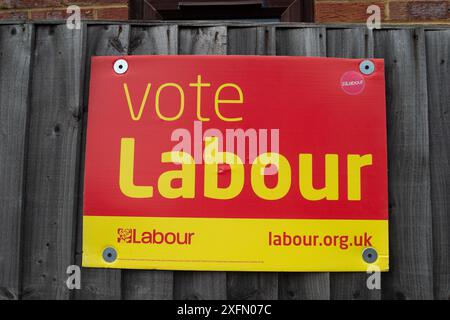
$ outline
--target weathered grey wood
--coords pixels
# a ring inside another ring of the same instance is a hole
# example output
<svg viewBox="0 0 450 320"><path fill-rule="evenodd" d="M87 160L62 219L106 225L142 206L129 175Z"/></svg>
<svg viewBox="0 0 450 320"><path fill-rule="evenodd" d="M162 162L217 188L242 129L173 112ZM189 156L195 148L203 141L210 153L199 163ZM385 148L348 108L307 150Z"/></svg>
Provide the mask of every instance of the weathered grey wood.
<svg viewBox="0 0 450 320"><path fill-rule="evenodd" d="M280 273L279 280L279 300L330 300L330 290L329 283L330 285L329 273Z"/></svg>
<svg viewBox="0 0 450 320"><path fill-rule="evenodd" d="M174 272L174 299L226 299L226 272ZM187 28L179 28L179 54L199 54L222 55L227 53L227 27L217 27Z"/></svg>
<svg viewBox="0 0 450 320"><path fill-rule="evenodd" d="M227 299L232 300L278 300L278 273L270 272L227 272Z"/></svg>
<svg viewBox="0 0 450 320"><path fill-rule="evenodd" d="M426 34L429 114L430 128L430 154L431 176L431 195L433 230L433 256L434 278L434 299L450 300L450 93L449 89L450 83L450 30L443 31L428 31Z"/></svg>
<svg viewBox="0 0 450 320"><path fill-rule="evenodd" d="M174 300L221 300L226 299L226 272L203 272L197 271L193 272L183 271L176 271L174 274Z"/></svg>
<svg viewBox="0 0 450 320"><path fill-rule="evenodd" d="M72 290L72 299L81 300L117 300L121 299L121 270L115 269L100 269L82 268L81 275L81 290Z"/></svg>
<svg viewBox="0 0 450 320"><path fill-rule="evenodd" d="M373 33L368 29L331 29L327 31L327 57L350 58L369 58L373 57ZM370 290L367 286L367 282L368 274L359 272L360 273L330 273L330 291L331 299L336 300L341 300L358 299L365 300L372 299L379 300L381 297L381 290L377 289Z"/></svg>
<svg viewBox="0 0 450 320"><path fill-rule="evenodd" d="M366 23L335 23L337 24L323 23L285 22L275 22L231 20L180 20L144 21L131 21L109 20L90 20L87 24L94 25L129 24L135 26L151 26L173 24L184 26L198 27L201 26L237 26L242 27L246 26L250 27L255 26L271 26L283 28L290 28L294 27L299 28L330 28L337 29L342 28L346 29L351 28L366 28ZM418 26L413 24L407 25L391 24L383 23L381 27L383 30L412 29L416 28ZM25 19L14 19L10 20L0 20L0 25L15 25L30 22ZM448 29L448 24L431 24L429 25L423 25L424 30L443 30ZM44 24L65 24L66 20L50 20L33 20L33 24L37 25Z"/></svg>
<svg viewBox="0 0 450 320"><path fill-rule="evenodd" d="M276 32L276 55L293 56L326 56L326 28L278 28Z"/></svg>
<svg viewBox="0 0 450 320"><path fill-rule="evenodd" d="M79 176L80 182L79 187L80 191L79 194L83 195L84 167L85 145L88 111L89 84L91 60L92 56L126 55L128 51L130 32L130 27L125 25L98 25L94 26L89 26L87 31L86 68L84 84L83 111L82 117L83 121L83 133L82 137L83 143L80 151L81 157ZM81 289L74 292L74 299L121 299L121 271L116 269L105 269L83 268L81 275ZM77 248L76 261L78 265L81 265L82 242L82 214L83 200L80 196L79 201L77 239Z"/></svg>
<svg viewBox="0 0 450 320"><path fill-rule="evenodd" d="M326 56L326 30L323 28L279 28L276 32L276 54L290 56ZM330 295L330 288L329 273L306 274L294 273L280 273L279 278L279 293L280 299L329 299ZM291 285L295 283L295 287Z"/></svg>
<svg viewBox="0 0 450 320"><path fill-rule="evenodd" d="M123 279L122 284L122 297L125 299L173 299L173 271L154 271L132 270L122 270ZM177 26L155 26L151 27L133 27L131 33L130 49L129 53L132 55L153 55L162 54L166 55L178 53L178 31Z"/></svg>
<svg viewBox="0 0 450 320"><path fill-rule="evenodd" d="M122 275L123 279L122 284L122 299L129 300L169 300L173 299L174 292L173 291L174 286L173 273L172 271L163 271L155 270L157 271L143 270L123 270Z"/></svg>
<svg viewBox="0 0 450 320"><path fill-rule="evenodd" d="M231 28L228 28L228 55L275 55L276 51L275 34L275 28L271 27L244 27L240 28L235 27Z"/></svg>
<svg viewBox="0 0 450 320"><path fill-rule="evenodd" d="M175 25L164 25L160 26L156 26L144 27L140 26L134 27L132 29L129 54L134 55L169 55L178 53L178 27Z"/></svg>
<svg viewBox="0 0 450 320"><path fill-rule="evenodd" d="M382 297L389 299L428 299L433 298L432 229L430 191L429 135L425 45L424 31L416 28L416 30L379 30L374 33L375 57L385 58L387 79L386 77L387 108L389 175L390 239L390 271L382 276Z"/></svg>
<svg viewBox="0 0 450 320"><path fill-rule="evenodd" d="M26 155L26 137L30 72L30 63L32 52L32 43L33 25L17 25L7 26L0 26L0 159L0 288L0 300L7 299L18 299L20 294L20 261L21 219L24 206L24 163Z"/></svg>
<svg viewBox="0 0 450 320"><path fill-rule="evenodd" d="M369 58L373 57L373 34L371 30L362 28L354 29L348 28L350 29L328 29L326 38L327 46L327 57L348 58Z"/></svg>
<svg viewBox="0 0 450 320"><path fill-rule="evenodd" d="M365 290L366 274L336 274L318 273L282 273L277 278L268 273L182 272L127 271L98 269L82 269L82 290L69 292L65 285L67 266L81 260L81 213L83 164L84 144L80 146L80 136L85 123L87 103L88 76L82 73L89 70L89 61L84 64L83 47L86 40L89 44L86 55L154 54L178 52L182 54L242 54L325 55L343 57L364 57L373 55L386 59L389 145L389 163L391 271L383 275L382 299L449 299L449 244L450 128L448 112L449 105L449 29L442 27L427 28L426 42L423 31L410 27L392 27L375 32L375 45L370 36L361 43L365 28L350 26L334 26L325 33L324 26L244 23L217 23L184 22L177 42L177 32L166 23L143 23L134 25L130 42L130 29L126 24L110 25L105 22L90 24L87 41L82 30L68 30L62 22L41 23L24 27L0 22L0 184L0 299L31 298L126 299L198 299L209 298L260 299L273 298L290 299L379 299L379 293ZM27 67L32 69L29 89ZM31 54L35 36L35 54ZM28 91L30 95L27 115Z"/></svg>
<svg viewBox="0 0 450 320"><path fill-rule="evenodd" d="M246 300L278 299L278 273L240 272L227 272L227 298L233 300ZM233 55L275 55L275 30L271 27L244 27L242 28L228 28L228 54Z"/></svg>
<svg viewBox="0 0 450 320"><path fill-rule="evenodd" d="M333 300L381 300L381 289L368 289L367 284L367 280L372 273L368 274L363 272L356 273L350 272L352 273L330 273L330 298Z"/></svg>
<svg viewBox="0 0 450 320"><path fill-rule="evenodd" d="M179 31L179 54L191 54L214 55L223 55L227 54L227 28L223 26L216 27L180 28Z"/></svg>
<svg viewBox="0 0 450 320"><path fill-rule="evenodd" d="M78 170L80 135L80 114L82 99L84 33L80 30L70 30L64 25L44 25L36 27L36 42L33 66L29 136L27 164L26 195L23 235L23 287L22 298L27 299L69 299L69 291L66 285L66 271L68 266L74 263L76 215L77 205Z"/></svg>

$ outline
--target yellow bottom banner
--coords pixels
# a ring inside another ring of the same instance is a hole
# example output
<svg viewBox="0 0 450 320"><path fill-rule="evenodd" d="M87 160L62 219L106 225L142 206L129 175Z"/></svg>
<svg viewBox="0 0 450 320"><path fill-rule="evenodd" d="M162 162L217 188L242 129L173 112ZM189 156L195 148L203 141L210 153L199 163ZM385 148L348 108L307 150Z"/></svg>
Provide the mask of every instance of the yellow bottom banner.
<svg viewBox="0 0 450 320"><path fill-rule="evenodd" d="M83 216L83 267L139 269L236 271L365 271L372 270L387 271L389 267L388 238L388 220L335 220L287 219L235 219L213 218L171 218L137 217Z"/></svg>

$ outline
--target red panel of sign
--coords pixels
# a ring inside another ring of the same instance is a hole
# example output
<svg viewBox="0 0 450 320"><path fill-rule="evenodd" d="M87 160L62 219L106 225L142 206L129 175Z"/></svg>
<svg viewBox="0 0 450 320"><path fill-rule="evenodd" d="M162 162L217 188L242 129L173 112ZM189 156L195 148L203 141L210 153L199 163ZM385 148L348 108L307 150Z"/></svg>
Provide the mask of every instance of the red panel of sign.
<svg viewBox="0 0 450 320"><path fill-rule="evenodd" d="M200 56L131 56L127 57L94 57L92 62L85 173L84 207L85 223L89 217L189 218L189 225L195 225L195 219L208 219L213 224L228 218L236 221L250 219L270 221L297 220L332 221L386 221L386 232L382 236L382 246L387 247L387 171L384 62L377 59L370 60L288 57ZM160 267L155 262L131 267ZM260 270L267 269L237 266L237 270ZM194 269L230 269L215 266L202 268L195 265ZM165 265L160 268L185 268L178 265ZM279 270L275 263L269 270Z"/></svg>

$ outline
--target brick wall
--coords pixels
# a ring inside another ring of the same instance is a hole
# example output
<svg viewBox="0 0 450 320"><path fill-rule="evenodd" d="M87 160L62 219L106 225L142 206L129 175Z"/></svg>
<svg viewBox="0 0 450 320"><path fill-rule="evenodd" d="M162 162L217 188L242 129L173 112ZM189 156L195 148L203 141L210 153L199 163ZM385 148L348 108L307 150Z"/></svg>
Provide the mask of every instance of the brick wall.
<svg viewBox="0 0 450 320"><path fill-rule="evenodd" d="M435 0L315 0L315 9L316 22L329 23L344 22L366 22L368 15L366 11L368 6L372 4L378 4L382 11L382 20L386 23L450 23L450 0L439 1ZM67 17L66 9L68 5L75 4L81 7L82 18L89 19L116 20L127 20L129 16L128 0L5 0L0 0L0 19L28 19L33 20L56 19L63 19Z"/></svg>
<svg viewBox="0 0 450 320"><path fill-rule="evenodd" d="M128 10L128 0L0 0L0 19L26 19L35 20L58 19L65 19L68 15L66 11L68 6L72 4L77 5L81 8L81 16L85 19L120 20L127 20L129 15Z"/></svg>
<svg viewBox="0 0 450 320"><path fill-rule="evenodd" d="M381 9L382 22L389 23L441 23L450 24L450 18L449 12L450 6L450 1L426 0L333 0L315 0L315 12L316 22L330 23L343 22L365 22L369 16L366 12L368 6L372 4L378 5Z"/></svg>

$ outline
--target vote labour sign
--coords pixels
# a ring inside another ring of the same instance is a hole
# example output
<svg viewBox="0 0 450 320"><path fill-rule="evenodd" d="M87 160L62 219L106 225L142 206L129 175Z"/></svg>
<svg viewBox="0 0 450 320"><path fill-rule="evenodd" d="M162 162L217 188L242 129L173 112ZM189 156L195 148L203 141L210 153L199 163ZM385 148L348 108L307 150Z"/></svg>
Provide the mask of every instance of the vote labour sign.
<svg viewBox="0 0 450 320"><path fill-rule="evenodd" d="M388 270L388 210L384 64L382 60L362 60L292 57L216 56L127 56L123 57L94 57L92 61L84 184L83 265L87 267L185 270L294 271L364 271L373 266Z"/></svg>

